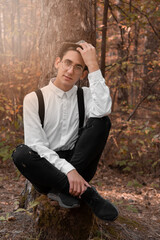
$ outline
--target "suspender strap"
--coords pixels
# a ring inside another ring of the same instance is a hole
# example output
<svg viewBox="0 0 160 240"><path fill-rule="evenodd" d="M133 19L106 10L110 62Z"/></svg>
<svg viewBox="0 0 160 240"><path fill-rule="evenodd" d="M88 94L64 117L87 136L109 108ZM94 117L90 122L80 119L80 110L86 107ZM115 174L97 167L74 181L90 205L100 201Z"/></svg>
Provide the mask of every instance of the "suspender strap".
<svg viewBox="0 0 160 240"><path fill-rule="evenodd" d="M83 127L84 121L85 111L84 104L84 100L83 89L79 87L78 86L77 93L78 108L79 114L79 130L78 134L80 135L81 131ZM37 95L39 107L38 113L39 113L40 120L42 125L42 129L44 125L45 109L44 100L42 92L39 88L38 90L35 91Z"/></svg>
<svg viewBox="0 0 160 240"><path fill-rule="evenodd" d="M38 113L39 113L40 120L42 125L42 129L44 125L44 121L45 109L44 100L42 92L39 88L38 90L35 91L37 95L39 107Z"/></svg>
<svg viewBox="0 0 160 240"><path fill-rule="evenodd" d="M77 93L78 108L79 114L79 130L78 134L80 135L81 131L83 127L84 121L85 112L84 103L84 98L83 89L79 87L78 86Z"/></svg>

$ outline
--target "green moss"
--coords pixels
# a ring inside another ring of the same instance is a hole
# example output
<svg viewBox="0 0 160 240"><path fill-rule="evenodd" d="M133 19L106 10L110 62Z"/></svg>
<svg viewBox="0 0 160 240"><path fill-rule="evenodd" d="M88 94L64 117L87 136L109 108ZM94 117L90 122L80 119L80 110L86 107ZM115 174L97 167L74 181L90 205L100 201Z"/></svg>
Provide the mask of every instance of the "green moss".
<svg viewBox="0 0 160 240"><path fill-rule="evenodd" d="M132 220L126 217L121 216L120 215L118 219L119 223L125 224L131 228L136 228L140 230L144 230L144 227L141 223L134 220Z"/></svg>
<svg viewBox="0 0 160 240"><path fill-rule="evenodd" d="M28 194L30 197L31 195L33 199L35 199L38 193L36 191L32 185L31 192L30 194L28 190L24 190L24 191L20 197L19 202L19 207L22 208L26 208L29 206L26 206L28 201L27 202Z"/></svg>
<svg viewBox="0 0 160 240"><path fill-rule="evenodd" d="M26 193L20 197L19 202L19 207L21 208L25 208L25 204L27 197L27 193Z"/></svg>
<svg viewBox="0 0 160 240"><path fill-rule="evenodd" d="M44 230L47 229L55 224L57 225L57 227L59 226L58 223L60 220L60 216L57 215L57 213L56 208L51 205L49 200L48 199L45 195L41 195L40 197L36 198L36 201L40 202L40 203L38 207L38 213L36 210L35 215L35 217L36 219L38 215L38 226L41 230L42 227Z"/></svg>
<svg viewBox="0 0 160 240"><path fill-rule="evenodd" d="M114 237L114 239L120 240L121 238L120 234L121 236L121 234L114 225L109 225L108 227L107 225L106 231L107 229L107 233L109 233L110 237Z"/></svg>
<svg viewBox="0 0 160 240"><path fill-rule="evenodd" d="M58 239L59 236L64 236L66 240L67 239L71 239L84 240L88 238L91 229L93 224L93 216L89 208L85 206L81 206L81 208L73 209L66 209L59 207L59 205L55 202L50 201L46 196L40 196L40 197L35 200L39 202L40 202L35 212L34 213L35 220L37 221L37 230L42 232L41 236L43 240L44 239L49 236L53 236L53 239Z"/></svg>

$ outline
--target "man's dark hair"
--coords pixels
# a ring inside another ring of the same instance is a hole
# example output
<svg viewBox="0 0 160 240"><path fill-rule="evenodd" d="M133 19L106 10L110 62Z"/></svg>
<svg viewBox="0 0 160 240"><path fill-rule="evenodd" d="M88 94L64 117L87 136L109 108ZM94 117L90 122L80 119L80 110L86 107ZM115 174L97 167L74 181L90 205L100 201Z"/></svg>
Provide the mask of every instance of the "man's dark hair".
<svg viewBox="0 0 160 240"><path fill-rule="evenodd" d="M82 50L82 46L81 46L78 44L70 42L64 42L61 46L58 53L58 58L59 56L61 60L66 53L67 52L70 50L76 51L79 52L77 49L79 46Z"/></svg>

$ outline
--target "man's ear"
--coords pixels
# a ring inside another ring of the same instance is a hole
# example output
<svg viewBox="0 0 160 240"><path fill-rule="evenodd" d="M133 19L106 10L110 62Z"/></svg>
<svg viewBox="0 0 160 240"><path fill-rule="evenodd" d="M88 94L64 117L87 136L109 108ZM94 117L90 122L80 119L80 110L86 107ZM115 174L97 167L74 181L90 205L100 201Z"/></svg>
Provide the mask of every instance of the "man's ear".
<svg viewBox="0 0 160 240"><path fill-rule="evenodd" d="M59 64L61 61L60 57L57 57L54 64L55 68L58 69Z"/></svg>
<svg viewBox="0 0 160 240"><path fill-rule="evenodd" d="M86 70L84 70L80 78L80 80L82 80L86 78L88 74L88 71Z"/></svg>

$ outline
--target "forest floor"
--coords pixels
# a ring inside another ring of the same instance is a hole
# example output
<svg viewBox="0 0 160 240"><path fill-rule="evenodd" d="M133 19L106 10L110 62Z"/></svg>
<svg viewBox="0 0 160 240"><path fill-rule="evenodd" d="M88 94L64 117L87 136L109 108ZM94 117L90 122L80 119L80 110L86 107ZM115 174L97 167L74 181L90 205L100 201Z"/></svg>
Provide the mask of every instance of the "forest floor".
<svg viewBox="0 0 160 240"><path fill-rule="evenodd" d="M140 187L130 183L135 182L133 176L121 173L108 167L102 167L101 163L96 174L96 175L92 181L92 183L104 197L113 201L118 207L120 214L119 218L114 222L108 223L97 220L98 228L97 232L91 235L89 239L100 240L156 240L160 239L160 189L156 187L160 184L159 178L145 177L141 177L141 183ZM0 172L0 240L38 240L38 236L37 236L33 226L32 217L25 212L17 212L15 211L18 207L20 195L25 185L25 179L21 176L19 176L12 162L8 161L6 165L1 165Z"/></svg>

